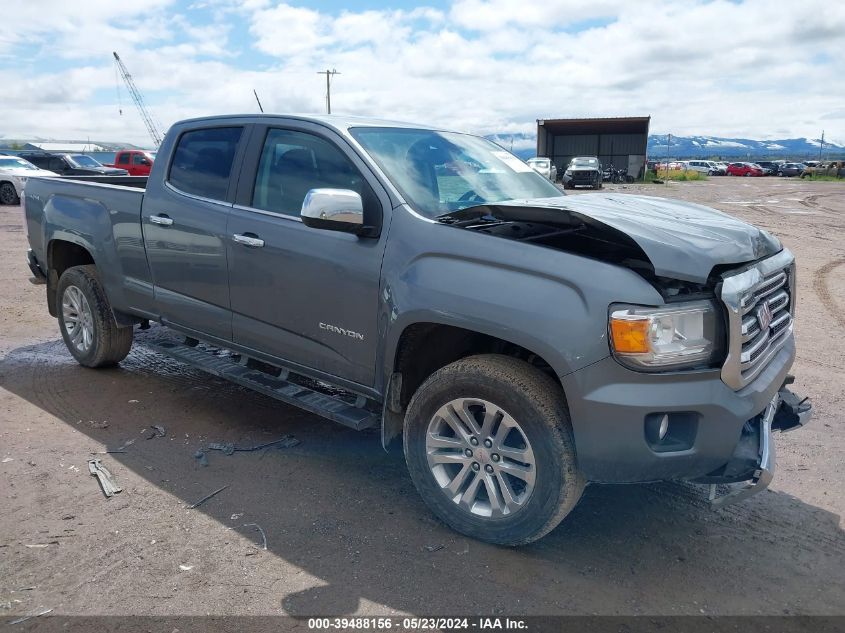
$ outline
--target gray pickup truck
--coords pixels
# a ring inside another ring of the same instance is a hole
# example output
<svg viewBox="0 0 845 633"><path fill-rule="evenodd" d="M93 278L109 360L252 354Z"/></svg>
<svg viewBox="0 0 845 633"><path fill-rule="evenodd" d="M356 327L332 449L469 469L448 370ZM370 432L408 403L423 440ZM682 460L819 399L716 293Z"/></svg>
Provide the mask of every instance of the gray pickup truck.
<svg viewBox="0 0 845 633"><path fill-rule="evenodd" d="M72 355L86 368L117 364L129 353L133 339L193 365L354 428L380 427L385 449L401 437L409 472L424 501L445 522L460 532L494 543L513 545L533 542L555 527L575 507L587 482L623 483L681 479L709 485L713 506L735 501L767 487L774 470L772 431L798 428L810 418L811 405L787 389L794 355L795 266L792 254L769 234L717 211L677 201L612 193L568 196L511 154L477 136L391 122L335 117L250 115L194 119L175 124L167 134L149 178L126 186L36 178L27 183L24 202L33 282L47 284L47 304Z"/></svg>

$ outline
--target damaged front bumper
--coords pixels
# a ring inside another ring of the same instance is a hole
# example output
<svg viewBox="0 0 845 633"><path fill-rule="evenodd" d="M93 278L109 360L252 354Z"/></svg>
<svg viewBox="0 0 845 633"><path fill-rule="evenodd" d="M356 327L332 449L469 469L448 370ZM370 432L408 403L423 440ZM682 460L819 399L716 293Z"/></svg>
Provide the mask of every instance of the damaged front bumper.
<svg viewBox="0 0 845 633"><path fill-rule="evenodd" d="M720 472L718 478L742 482L733 484L728 492L718 495L718 483L710 483L709 501L712 508L717 509L733 504L765 490L773 479L776 461L775 448L772 436L773 431L787 432L802 427L810 421L812 414L812 407L807 397L802 399L791 391L784 385L772 399L762 413L746 423L741 438L731 459ZM789 376L786 385L793 381Z"/></svg>

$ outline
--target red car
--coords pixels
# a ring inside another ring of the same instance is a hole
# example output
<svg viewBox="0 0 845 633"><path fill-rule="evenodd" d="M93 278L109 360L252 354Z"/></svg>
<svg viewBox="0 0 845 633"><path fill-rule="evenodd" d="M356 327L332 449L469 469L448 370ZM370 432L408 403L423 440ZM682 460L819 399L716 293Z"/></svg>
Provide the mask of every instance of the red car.
<svg viewBox="0 0 845 633"><path fill-rule="evenodd" d="M147 151L143 150L119 150L115 156L115 161L113 165L106 165L109 167L117 167L128 170L130 176L148 176L154 161L154 155Z"/></svg>
<svg viewBox="0 0 845 633"><path fill-rule="evenodd" d="M763 169L758 165L752 163L740 162L729 163L726 174L729 176L763 176Z"/></svg>

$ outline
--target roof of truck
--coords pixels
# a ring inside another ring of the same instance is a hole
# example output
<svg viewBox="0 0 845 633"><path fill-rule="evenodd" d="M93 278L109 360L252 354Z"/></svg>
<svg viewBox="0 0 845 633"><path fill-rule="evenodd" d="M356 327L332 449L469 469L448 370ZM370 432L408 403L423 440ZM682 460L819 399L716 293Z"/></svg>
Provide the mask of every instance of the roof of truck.
<svg viewBox="0 0 845 633"><path fill-rule="evenodd" d="M397 127L413 129L444 129L437 126L366 117L342 115L312 114L257 113L234 114L200 117L180 121L177 123L188 123L221 119L246 118L258 120L265 119L276 119L281 118L315 122L322 124L340 131L344 131L356 127Z"/></svg>

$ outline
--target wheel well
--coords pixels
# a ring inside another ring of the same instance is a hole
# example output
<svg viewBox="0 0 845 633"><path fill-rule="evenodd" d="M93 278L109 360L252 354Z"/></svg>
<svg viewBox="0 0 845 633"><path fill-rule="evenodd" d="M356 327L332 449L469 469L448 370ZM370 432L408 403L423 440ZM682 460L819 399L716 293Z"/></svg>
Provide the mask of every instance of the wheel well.
<svg viewBox="0 0 845 633"><path fill-rule="evenodd" d="M47 274L48 284L48 293L47 291L49 313L53 316L57 316L55 290L58 285L58 280L67 269L74 266L94 264L93 258L87 249L77 244L62 240L52 240L48 247L47 260L48 270Z"/></svg>
<svg viewBox="0 0 845 633"><path fill-rule="evenodd" d="M499 338L457 327L433 323L417 323L406 328L401 335L396 353L393 371L401 373L402 379L398 405L403 412L413 395L426 378L439 369L455 361L468 356L486 353L495 353L522 359L548 374L559 384L559 379L550 365L541 357L525 348Z"/></svg>

